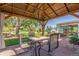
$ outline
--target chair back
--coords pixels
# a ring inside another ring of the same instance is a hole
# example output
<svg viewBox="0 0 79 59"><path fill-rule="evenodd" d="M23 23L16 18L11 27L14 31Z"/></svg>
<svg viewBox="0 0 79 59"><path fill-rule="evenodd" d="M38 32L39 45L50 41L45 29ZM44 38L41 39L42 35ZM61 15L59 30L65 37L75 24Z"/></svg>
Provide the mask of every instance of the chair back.
<svg viewBox="0 0 79 59"><path fill-rule="evenodd" d="M51 51L57 48L58 48L59 44L59 40L58 42L59 36L61 34L55 33L53 34L51 34L50 37L49 43L49 47Z"/></svg>

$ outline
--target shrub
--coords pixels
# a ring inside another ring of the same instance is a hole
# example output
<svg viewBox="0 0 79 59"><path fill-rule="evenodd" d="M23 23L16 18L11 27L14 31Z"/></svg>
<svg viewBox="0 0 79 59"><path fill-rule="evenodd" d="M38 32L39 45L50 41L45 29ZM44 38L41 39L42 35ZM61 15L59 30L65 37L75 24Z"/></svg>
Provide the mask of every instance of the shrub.
<svg viewBox="0 0 79 59"><path fill-rule="evenodd" d="M69 42L76 45L79 45L79 38L76 36L71 36Z"/></svg>

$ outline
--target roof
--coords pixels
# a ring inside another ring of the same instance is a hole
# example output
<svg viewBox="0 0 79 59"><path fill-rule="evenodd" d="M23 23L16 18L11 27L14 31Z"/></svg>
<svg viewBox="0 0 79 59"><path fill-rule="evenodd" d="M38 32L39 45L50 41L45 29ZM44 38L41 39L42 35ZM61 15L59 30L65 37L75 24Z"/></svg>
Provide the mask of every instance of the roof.
<svg viewBox="0 0 79 59"><path fill-rule="evenodd" d="M75 3L0 3L0 12L3 12L8 14L11 15L23 16L24 17L33 18L38 20L42 20L43 21L52 19L62 16L67 15L67 14L79 11L79 4Z"/></svg>
<svg viewBox="0 0 79 59"><path fill-rule="evenodd" d="M75 21L73 21L61 23L57 24L58 26L62 26L73 25L78 25L79 24L79 20Z"/></svg>

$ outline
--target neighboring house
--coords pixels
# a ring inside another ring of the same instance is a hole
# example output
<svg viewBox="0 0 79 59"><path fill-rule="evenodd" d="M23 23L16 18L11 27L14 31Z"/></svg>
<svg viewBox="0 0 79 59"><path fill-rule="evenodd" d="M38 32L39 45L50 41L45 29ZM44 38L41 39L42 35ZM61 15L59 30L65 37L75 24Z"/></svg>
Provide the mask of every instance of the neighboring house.
<svg viewBox="0 0 79 59"><path fill-rule="evenodd" d="M78 34L79 32L79 21L74 21L70 22L66 22L57 24L58 31L60 32L68 35L69 34Z"/></svg>

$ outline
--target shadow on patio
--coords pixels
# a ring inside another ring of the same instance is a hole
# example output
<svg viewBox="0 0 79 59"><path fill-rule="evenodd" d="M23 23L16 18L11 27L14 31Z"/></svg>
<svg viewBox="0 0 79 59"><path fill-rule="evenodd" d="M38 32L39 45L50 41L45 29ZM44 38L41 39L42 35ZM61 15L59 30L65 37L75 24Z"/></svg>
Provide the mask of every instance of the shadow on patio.
<svg viewBox="0 0 79 59"><path fill-rule="evenodd" d="M59 47L52 53L50 54L53 56L78 56L79 54L79 48L78 50L79 46L75 45L76 46L71 45L68 41L68 39L61 39L59 42ZM21 54L18 55L20 56L24 56L31 55L31 53L29 52L25 52ZM47 56L48 55L47 52L41 50L41 56Z"/></svg>
<svg viewBox="0 0 79 59"><path fill-rule="evenodd" d="M79 46L75 45L75 46L70 44L67 38L63 38L59 40L59 46L56 50L51 53L49 53L53 56L78 56L79 54ZM18 46L17 44L16 46L12 46L8 47L5 49L0 51L0 55L4 55L2 56L8 55L12 55L25 56L32 56L33 55L33 51L32 48L29 52L28 50L30 49L26 48L28 49ZM42 50L41 51L41 56L49 56L47 52ZM48 48L46 46L43 48Z"/></svg>

